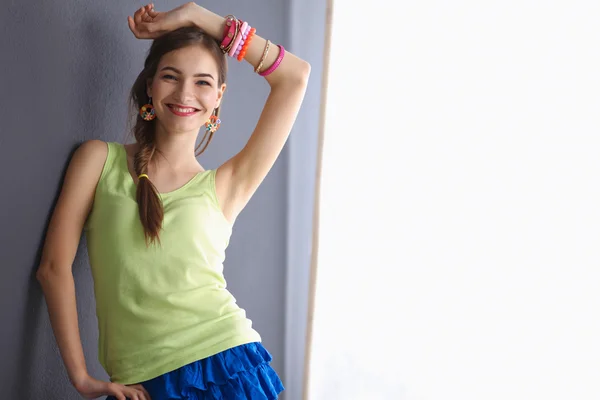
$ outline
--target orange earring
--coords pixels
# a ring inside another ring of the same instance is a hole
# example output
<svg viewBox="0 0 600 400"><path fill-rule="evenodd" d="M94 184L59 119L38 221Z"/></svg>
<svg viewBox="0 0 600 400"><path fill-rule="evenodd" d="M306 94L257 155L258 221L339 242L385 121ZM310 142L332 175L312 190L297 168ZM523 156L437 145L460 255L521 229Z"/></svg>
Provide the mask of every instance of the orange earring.
<svg viewBox="0 0 600 400"><path fill-rule="evenodd" d="M207 131L212 133L216 132L219 128L221 123L221 121L218 116L214 114L210 116L209 121L206 122L205 125Z"/></svg>
<svg viewBox="0 0 600 400"><path fill-rule="evenodd" d="M147 120L145 121L150 121L156 118L155 110L152 104L152 97L149 96L149 103L142 106L139 113L142 119Z"/></svg>

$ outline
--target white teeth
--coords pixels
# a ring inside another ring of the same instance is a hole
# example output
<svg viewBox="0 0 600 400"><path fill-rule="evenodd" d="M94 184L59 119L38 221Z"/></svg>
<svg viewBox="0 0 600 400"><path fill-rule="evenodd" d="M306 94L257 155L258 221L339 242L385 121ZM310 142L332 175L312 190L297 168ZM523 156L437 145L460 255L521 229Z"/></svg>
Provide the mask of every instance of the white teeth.
<svg viewBox="0 0 600 400"><path fill-rule="evenodd" d="M171 107L172 109L178 112L185 113L190 113L196 111L195 109L191 108L180 108L172 106Z"/></svg>

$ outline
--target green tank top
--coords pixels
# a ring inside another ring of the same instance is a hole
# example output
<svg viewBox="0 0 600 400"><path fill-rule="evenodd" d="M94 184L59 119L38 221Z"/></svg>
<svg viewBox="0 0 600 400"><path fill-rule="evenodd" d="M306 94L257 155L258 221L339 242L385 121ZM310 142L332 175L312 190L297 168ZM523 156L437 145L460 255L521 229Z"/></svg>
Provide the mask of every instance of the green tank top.
<svg viewBox="0 0 600 400"><path fill-rule="evenodd" d="M218 204L215 189L215 170L207 170L199 173L181 188L161 195L164 211L163 229L161 233L161 245L151 245L147 248L135 198L136 186L127 168L126 150L122 144L109 142L108 155L96 189L93 206L84 227L94 285L99 333L98 348L99 360L113 382L124 384L139 383L238 345L261 340L260 336L252 327L252 323L227 289L223 271L225 253L232 231L232 226L224 216Z"/></svg>

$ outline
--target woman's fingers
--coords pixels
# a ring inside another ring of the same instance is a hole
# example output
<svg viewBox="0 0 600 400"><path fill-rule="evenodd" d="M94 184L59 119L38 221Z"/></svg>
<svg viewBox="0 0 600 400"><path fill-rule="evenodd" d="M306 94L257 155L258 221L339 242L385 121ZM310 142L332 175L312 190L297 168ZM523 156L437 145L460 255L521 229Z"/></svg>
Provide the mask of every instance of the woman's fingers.
<svg viewBox="0 0 600 400"><path fill-rule="evenodd" d="M140 7L142 8L138 9L134 15L134 19L133 17L136 26L137 26L142 23L142 15L143 15L145 11L145 7Z"/></svg>
<svg viewBox="0 0 600 400"><path fill-rule="evenodd" d="M132 400L150 400L150 397L146 395L146 393L140 389L135 389L131 390L126 396Z"/></svg>
<svg viewBox="0 0 600 400"><path fill-rule="evenodd" d="M152 4L149 4L143 7L142 20L146 22L150 22L152 20L152 16L150 15L150 11L151 11L153 7Z"/></svg>
<svg viewBox="0 0 600 400"><path fill-rule="evenodd" d="M126 385L114 384L112 390L108 393L115 397L119 400L152 400L149 394L146 390L141 384L131 385Z"/></svg>
<svg viewBox="0 0 600 400"><path fill-rule="evenodd" d="M135 29L135 23L132 17L130 16L128 16L128 25L132 33L136 34Z"/></svg>
<svg viewBox="0 0 600 400"><path fill-rule="evenodd" d="M148 12L151 6L147 5L143 7L143 10L141 14L141 20L144 22L151 22L152 18L149 16Z"/></svg>
<svg viewBox="0 0 600 400"><path fill-rule="evenodd" d="M149 394L145 388L141 384L137 384L135 385L129 386L137 390L140 396L140 400L151 400L151 398Z"/></svg>
<svg viewBox="0 0 600 400"><path fill-rule="evenodd" d="M160 14L157 12L152 8L152 9L148 11L148 15L153 18L154 18Z"/></svg>
<svg viewBox="0 0 600 400"><path fill-rule="evenodd" d="M140 387L142 391L146 397L146 400L151 400L151 397L147 390L141 385L140 386Z"/></svg>
<svg viewBox="0 0 600 400"><path fill-rule="evenodd" d="M128 400L140 400L140 398L137 391L130 389L127 387L125 387L122 392L122 395Z"/></svg>
<svg viewBox="0 0 600 400"><path fill-rule="evenodd" d="M141 7L134 13L133 17L128 17L128 25L133 34L138 38L153 38L157 35L155 31L159 28L153 19L161 14L155 11L153 3L150 3L142 7Z"/></svg>

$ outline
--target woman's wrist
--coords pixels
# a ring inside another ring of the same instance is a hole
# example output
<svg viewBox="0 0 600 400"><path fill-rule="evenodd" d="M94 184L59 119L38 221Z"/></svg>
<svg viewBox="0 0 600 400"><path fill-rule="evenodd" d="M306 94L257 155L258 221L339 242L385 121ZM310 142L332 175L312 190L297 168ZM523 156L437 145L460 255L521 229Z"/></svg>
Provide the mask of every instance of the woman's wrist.
<svg viewBox="0 0 600 400"><path fill-rule="evenodd" d="M83 369L83 370L76 371L78 372L70 379L72 386L78 390L82 387L82 386L90 377L90 376L87 370Z"/></svg>

